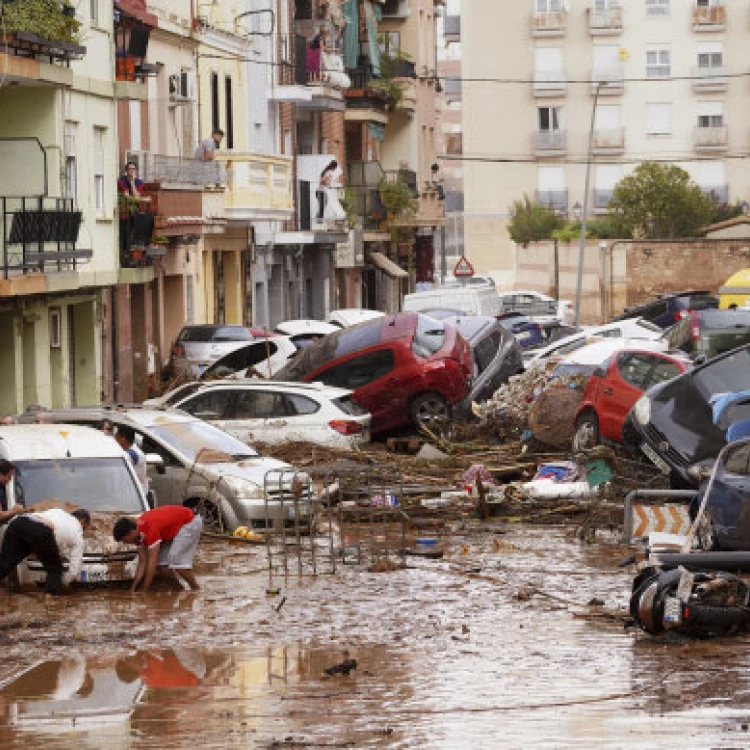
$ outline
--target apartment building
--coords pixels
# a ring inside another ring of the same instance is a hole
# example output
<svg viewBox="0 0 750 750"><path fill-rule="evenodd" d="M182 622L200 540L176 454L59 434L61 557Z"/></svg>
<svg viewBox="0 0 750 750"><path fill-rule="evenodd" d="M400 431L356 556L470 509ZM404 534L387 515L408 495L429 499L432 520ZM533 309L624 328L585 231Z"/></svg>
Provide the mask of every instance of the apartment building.
<svg viewBox="0 0 750 750"><path fill-rule="evenodd" d="M0 325L4 335L0 354L0 413L13 414L34 403L56 407L99 402L107 374L102 354L104 291L118 282L116 177L116 97L122 93L114 77L113 3L91 1L78 8L50 2L42 18L14 13L22 4L3 4L3 34L0 47L0 157L3 167L0 183Z"/></svg>
<svg viewBox="0 0 750 750"><path fill-rule="evenodd" d="M747 200L750 195L750 177L741 158L748 146L746 54L750 31L747 2L740 0L525 0L513 4L479 0L463 5L461 19L464 119L465 232L468 255L478 272L496 271L510 283L515 250L506 232L509 205L526 195L571 217L580 217L586 205L590 217L603 214L617 182L643 161L657 159L681 165L706 193L721 203ZM590 131L593 127L589 194L584 196Z"/></svg>

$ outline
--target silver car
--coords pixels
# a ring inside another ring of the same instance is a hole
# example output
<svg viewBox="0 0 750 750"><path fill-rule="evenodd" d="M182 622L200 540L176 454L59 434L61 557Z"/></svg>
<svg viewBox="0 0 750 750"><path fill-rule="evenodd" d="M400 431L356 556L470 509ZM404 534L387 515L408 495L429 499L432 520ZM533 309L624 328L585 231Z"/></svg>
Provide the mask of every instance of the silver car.
<svg viewBox="0 0 750 750"><path fill-rule="evenodd" d="M138 408L83 407L68 409L43 411L44 420L48 422L97 426L102 419L110 419L115 427L131 426L136 434L136 441L146 455L150 488L154 493L157 506L175 504L191 507L201 514L207 527L216 530L232 531L239 526L245 526L257 532L308 529L312 521L314 500L308 475L297 471L287 463L263 456L252 448L215 426L181 411ZM20 414L18 422L33 422L37 412Z"/></svg>
<svg viewBox="0 0 750 750"><path fill-rule="evenodd" d="M171 350L167 371L170 376L186 375L192 377L199 376L216 360L256 339L247 327L239 325L188 325L181 330Z"/></svg>

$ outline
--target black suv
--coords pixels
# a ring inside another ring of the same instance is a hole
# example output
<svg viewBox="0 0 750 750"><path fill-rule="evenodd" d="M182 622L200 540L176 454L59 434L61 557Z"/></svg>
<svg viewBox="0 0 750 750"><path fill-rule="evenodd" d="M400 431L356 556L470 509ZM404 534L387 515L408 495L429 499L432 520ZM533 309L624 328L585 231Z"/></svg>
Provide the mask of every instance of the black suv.
<svg viewBox="0 0 750 750"><path fill-rule="evenodd" d="M718 308L719 300L708 291L685 291L661 295L657 298L641 305L626 308L622 315L614 318L615 321L639 317L644 318L665 329L670 327L692 311L697 311L712 308Z"/></svg>
<svg viewBox="0 0 750 750"><path fill-rule="evenodd" d="M740 400L736 405L734 421L750 416L750 344L718 356L706 363L671 380L652 387L638 400L626 419L622 434L627 442L640 448L658 468L670 475L674 486L697 487L698 481L687 473L689 467L705 459L715 458L725 444L725 431L714 423L713 404L722 395L748 392L747 399Z"/></svg>

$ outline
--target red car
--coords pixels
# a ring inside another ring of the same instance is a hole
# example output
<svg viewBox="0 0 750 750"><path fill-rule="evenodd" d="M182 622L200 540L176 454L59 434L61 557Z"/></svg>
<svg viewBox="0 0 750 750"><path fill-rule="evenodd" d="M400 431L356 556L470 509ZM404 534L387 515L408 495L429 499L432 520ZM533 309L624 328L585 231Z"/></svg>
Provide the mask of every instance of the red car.
<svg viewBox="0 0 750 750"><path fill-rule="evenodd" d="M587 382L581 404L574 417L575 433L573 440L573 450L587 450L602 442L623 442L622 427L626 416L643 392L652 386L671 379L684 372L692 366L691 359L680 353L660 353L627 348L614 354L594 372Z"/></svg>
<svg viewBox="0 0 750 750"><path fill-rule="evenodd" d="M453 326L414 311L381 317L328 335L314 342L274 376L273 380L310 382L317 381L353 390L353 399L372 414L371 432L380 433L409 425L419 428L449 418L453 407L467 396L472 369L472 356L468 343Z"/></svg>

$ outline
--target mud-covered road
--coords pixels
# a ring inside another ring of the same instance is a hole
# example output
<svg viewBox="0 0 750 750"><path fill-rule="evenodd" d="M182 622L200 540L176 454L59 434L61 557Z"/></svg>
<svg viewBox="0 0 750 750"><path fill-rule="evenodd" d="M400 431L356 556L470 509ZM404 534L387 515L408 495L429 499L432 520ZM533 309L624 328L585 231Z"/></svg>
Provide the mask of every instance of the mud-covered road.
<svg viewBox="0 0 750 750"><path fill-rule="evenodd" d="M204 590L196 594L165 591L133 596L123 591L80 592L46 608L37 594L1 595L0 748L210 748L331 747L364 748L625 747L736 748L750 746L749 639L702 642L656 641L622 627L621 619L599 616L601 609L587 604L596 597L608 613L625 609L631 574L615 566L626 551L604 535L591 545L570 539L565 528L500 526L452 536L441 561L408 557L408 569L371 573L366 566L347 565L332 575L268 579L265 548L211 542L202 546L198 570ZM358 660L350 675L327 676L323 670L347 658Z"/></svg>

